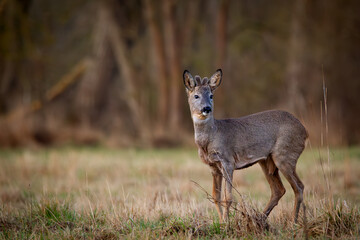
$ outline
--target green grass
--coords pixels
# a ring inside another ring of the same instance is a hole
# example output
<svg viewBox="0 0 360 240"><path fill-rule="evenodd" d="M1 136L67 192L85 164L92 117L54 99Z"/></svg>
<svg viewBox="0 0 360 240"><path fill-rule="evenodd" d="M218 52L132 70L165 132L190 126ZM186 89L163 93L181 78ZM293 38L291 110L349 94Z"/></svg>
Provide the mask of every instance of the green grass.
<svg viewBox="0 0 360 240"><path fill-rule="evenodd" d="M220 224L213 205L207 198L206 194L192 182L193 180L210 193L212 181L210 169L199 160L194 149L149 150L129 149L117 150L98 147L88 148L63 147L50 149L32 150L0 150L0 239L115 239L122 238L133 239L144 238L149 239L168 238L172 239L185 238L215 239L230 238L262 239L303 238L305 234L317 239L334 238L358 239L360 235L360 214L358 206L360 202L360 148L330 149L330 165L328 165L327 151L315 149L305 151L298 162L297 171L305 185L306 219L301 209L299 224L294 224L291 219L294 197L289 184L282 178L287 192L265 222L260 213L270 197L270 189L258 164L242 171L237 171L234 177L234 185L243 195L234 194L236 201L229 224Z"/></svg>

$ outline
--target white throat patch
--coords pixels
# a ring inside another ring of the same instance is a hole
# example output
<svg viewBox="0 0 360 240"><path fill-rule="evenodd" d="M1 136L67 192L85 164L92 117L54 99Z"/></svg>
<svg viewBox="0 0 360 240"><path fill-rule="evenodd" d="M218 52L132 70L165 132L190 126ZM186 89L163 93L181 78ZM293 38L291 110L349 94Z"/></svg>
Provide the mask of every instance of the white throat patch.
<svg viewBox="0 0 360 240"><path fill-rule="evenodd" d="M193 114L192 117L194 123L204 123L208 121L209 121L210 117L207 116L210 114L206 113L202 113L201 115L197 114Z"/></svg>

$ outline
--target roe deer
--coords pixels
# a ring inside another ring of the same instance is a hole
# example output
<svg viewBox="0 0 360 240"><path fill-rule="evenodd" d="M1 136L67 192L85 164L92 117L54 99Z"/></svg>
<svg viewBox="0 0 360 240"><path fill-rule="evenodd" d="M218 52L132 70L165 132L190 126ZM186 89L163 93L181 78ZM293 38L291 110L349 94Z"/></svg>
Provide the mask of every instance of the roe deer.
<svg viewBox="0 0 360 240"><path fill-rule="evenodd" d="M303 200L303 194L304 186L296 172L296 163L305 146L308 135L306 130L299 120L286 111L274 110L257 113L239 118L218 120L213 118L213 93L220 84L222 79L222 72L220 68L209 78L192 77L189 71L185 70L183 74L183 79L186 90L195 132L195 141L198 147L198 154L202 161L212 167L213 187L212 195L221 221L228 221L229 211L232 201L232 187L233 171L249 167L255 163L259 163L271 188L271 198L263 213L268 216L285 192L279 173L279 169L290 184L295 194L294 221L297 222L298 215L300 206ZM225 177L224 194L224 204L225 208L222 215L221 197L222 177Z"/></svg>

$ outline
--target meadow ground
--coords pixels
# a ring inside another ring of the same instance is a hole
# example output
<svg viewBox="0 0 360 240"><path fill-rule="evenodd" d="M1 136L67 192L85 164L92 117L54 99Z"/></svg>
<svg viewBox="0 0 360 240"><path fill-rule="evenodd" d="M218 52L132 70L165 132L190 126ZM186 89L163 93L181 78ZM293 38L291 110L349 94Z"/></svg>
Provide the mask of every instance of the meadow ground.
<svg viewBox="0 0 360 240"><path fill-rule="evenodd" d="M236 238L259 239L304 238L337 238L360 239L360 213L358 205L360 201L360 148L330 149L330 165L327 150L307 149L298 161L297 171L305 186L306 215L301 208L299 224L294 224L291 220L294 197L293 193L287 181L282 177L287 192L265 222L260 213L270 198L270 190L259 165L236 172L234 179L234 185L241 195L234 193L236 202L228 224L220 224L213 205L199 185L207 192L211 192L212 177L209 168L200 161L194 149L150 150L140 150L132 149L118 150L102 148L80 148L68 147L38 150L0 150L0 239L64 239L115 239L202 238L209 239Z"/></svg>

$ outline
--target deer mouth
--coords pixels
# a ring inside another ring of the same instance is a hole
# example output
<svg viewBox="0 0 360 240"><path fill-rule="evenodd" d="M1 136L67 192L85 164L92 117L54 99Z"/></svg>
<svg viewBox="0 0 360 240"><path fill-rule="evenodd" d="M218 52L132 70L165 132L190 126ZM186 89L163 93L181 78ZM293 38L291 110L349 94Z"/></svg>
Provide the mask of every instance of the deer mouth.
<svg viewBox="0 0 360 240"><path fill-rule="evenodd" d="M209 112L203 112L200 114L206 118L209 114Z"/></svg>
<svg viewBox="0 0 360 240"><path fill-rule="evenodd" d="M202 112L202 113L199 114L199 113L194 114L196 117L197 118L201 120L205 120L209 115L210 114L206 112Z"/></svg>

